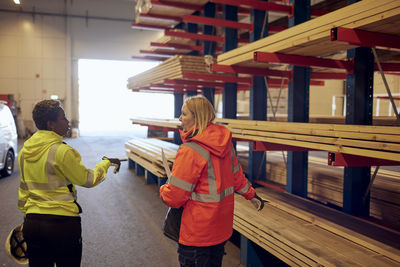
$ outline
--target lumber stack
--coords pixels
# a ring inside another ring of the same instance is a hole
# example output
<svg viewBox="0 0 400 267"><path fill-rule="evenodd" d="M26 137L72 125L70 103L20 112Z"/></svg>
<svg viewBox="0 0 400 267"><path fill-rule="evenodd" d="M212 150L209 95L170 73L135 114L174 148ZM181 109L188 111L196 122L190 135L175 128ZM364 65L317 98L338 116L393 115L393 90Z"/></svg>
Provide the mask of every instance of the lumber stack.
<svg viewBox="0 0 400 267"><path fill-rule="evenodd" d="M181 122L177 119L166 119L146 118L136 117L129 120L131 120L133 124L139 124L143 126L155 126L170 129L179 129L181 124Z"/></svg>
<svg viewBox="0 0 400 267"><path fill-rule="evenodd" d="M370 215L372 219L376 219L381 223L393 228L400 229L400 173L380 168L380 169L372 185L370 193ZM343 207L343 167L335 167L327 165L327 154L323 157L312 156L313 152L310 152L308 159L308 175L307 196L322 203L339 207ZM286 187L286 167L282 152L267 151L266 175L267 181L282 188ZM248 153L238 153L238 159L245 172L247 172L248 166ZM371 168L371 176L375 169Z"/></svg>
<svg viewBox="0 0 400 267"><path fill-rule="evenodd" d="M143 5L142 1L137 1L136 8L136 23L141 23L141 24L171 28L177 25L180 21L172 18L181 18L186 15L193 13L192 9L182 8L175 6L171 6L165 5L160 1L154 1L150 4ZM208 0L172 0L169 2L175 2L178 4L185 4L196 5L200 7L208 2ZM165 17L159 16L160 17L149 16L145 16L146 14L155 15L165 15ZM171 19L167 18L171 16Z"/></svg>
<svg viewBox="0 0 400 267"><path fill-rule="evenodd" d="M204 58L205 57L197 56L176 55L166 60L159 65L149 70L128 79L128 83L127 87L130 89L135 90L155 84L164 83L164 79L183 79L183 72L204 73L210 73L208 66Z"/></svg>
<svg viewBox="0 0 400 267"><path fill-rule="evenodd" d="M266 188L257 189L257 194L270 201L261 212L257 212L251 204L242 197L236 194L235 199L234 229L291 266L398 266L400 262L400 236L398 232L394 232L351 216L306 200L287 193L282 193Z"/></svg>
<svg viewBox="0 0 400 267"><path fill-rule="evenodd" d="M126 153L129 158L130 159L155 175L160 178L167 177L165 170L163 166L161 153L161 149L163 149L167 160L170 167L171 167L176 155L179 146L165 141L158 140L158 139L149 138L147 139L134 139L130 140L125 143Z"/></svg>
<svg viewBox="0 0 400 267"><path fill-rule="evenodd" d="M228 128L232 132L233 137L246 140L257 141L272 143L332 152L336 152L400 162L400 128L395 126L375 126L353 125L325 124L282 122L256 121L227 119L215 119L220 123L226 123Z"/></svg>
<svg viewBox="0 0 400 267"><path fill-rule="evenodd" d="M350 5L282 31L267 37L222 54L218 56L218 64L233 65L241 65L252 64L254 52L258 51L265 52L290 54L306 56L326 56L355 47L343 42L334 42L330 41L330 32L333 27L343 27L390 34L396 35L400 35L400 1L396 0L364 0Z"/></svg>

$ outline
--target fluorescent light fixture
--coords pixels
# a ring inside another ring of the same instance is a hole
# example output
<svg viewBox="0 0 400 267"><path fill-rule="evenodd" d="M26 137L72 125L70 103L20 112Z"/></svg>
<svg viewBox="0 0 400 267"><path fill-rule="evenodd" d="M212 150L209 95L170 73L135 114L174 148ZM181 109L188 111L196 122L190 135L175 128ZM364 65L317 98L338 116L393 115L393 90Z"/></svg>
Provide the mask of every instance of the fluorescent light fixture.
<svg viewBox="0 0 400 267"><path fill-rule="evenodd" d="M52 95L51 94L50 99L54 100L58 100L59 99L58 95Z"/></svg>
<svg viewBox="0 0 400 267"><path fill-rule="evenodd" d="M20 0L14 0L14 3L19 5L20 4Z"/></svg>

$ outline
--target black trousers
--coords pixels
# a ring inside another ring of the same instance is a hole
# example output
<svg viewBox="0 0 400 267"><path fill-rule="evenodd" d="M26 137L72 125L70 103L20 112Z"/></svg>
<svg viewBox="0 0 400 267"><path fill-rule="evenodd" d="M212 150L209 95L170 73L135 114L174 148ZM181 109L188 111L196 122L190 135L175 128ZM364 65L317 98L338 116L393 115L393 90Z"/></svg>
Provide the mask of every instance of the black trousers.
<svg viewBox="0 0 400 267"><path fill-rule="evenodd" d="M224 247L226 243L226 241L219 244L211 246L205 247L186 246L178 243L178 256L179 262L181 267L222 267L222 260L225 253Z"/></svg>
<svg viewBox="0 0 400 267"><path fill-rule="evenodd" d="M27 214L24 222L23 233L25 239L27 243L27 252L30 267L54 267L54 263L58 267L79 267L81 262L82 252L81 223L80 217L75 217L41 214Z"/></svg>

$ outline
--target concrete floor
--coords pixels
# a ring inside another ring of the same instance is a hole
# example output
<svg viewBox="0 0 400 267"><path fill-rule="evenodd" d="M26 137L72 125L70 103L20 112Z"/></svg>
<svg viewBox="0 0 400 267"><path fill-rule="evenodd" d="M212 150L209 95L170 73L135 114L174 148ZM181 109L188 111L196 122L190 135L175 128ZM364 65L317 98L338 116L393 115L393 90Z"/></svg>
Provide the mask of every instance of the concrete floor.
<svg viewBox="0 0 400 267"><path fill-rule="evenodd" d="M106 180L97 187L89 189L78 187L78 201L83 209L82 219L83 235L83 256L81 266L95 267L110 266L114 267L131 266L162 266L166 267L179 266L177 259L177 244L163 236L161 228L167 208L159 198L157 185L146 185L143 177L136 176L134 171L129 169L126 161L118 174L113 174L111 167ZM126 157L124 151L124 143L135 135L126 135L120 136L89 136L72 139L65 139L66 142L80 152L84 165L89 168L93 168L98 161L104 156L113 157ZM0 178L0 209L1 213L0 226L0 244L2 248L6 237L10 229L23 221L23 215L17 208L17 199L20 173L18 166L11 177ZM223 262L224 267L240 266L240 250L228 241ZM0 249L0 266L21 266L14 263L6 254L4 249Z"/></svg>

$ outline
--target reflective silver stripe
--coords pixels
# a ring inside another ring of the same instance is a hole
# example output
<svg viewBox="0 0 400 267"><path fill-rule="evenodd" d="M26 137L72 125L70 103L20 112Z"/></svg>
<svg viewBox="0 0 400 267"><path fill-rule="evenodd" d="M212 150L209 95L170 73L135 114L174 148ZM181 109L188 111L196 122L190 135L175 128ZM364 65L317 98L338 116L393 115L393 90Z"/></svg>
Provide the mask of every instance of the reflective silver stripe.
<svg viewBox="0 0 400 267"><path fill-rule="evenodd" d="M92 187L94 183L94 174L93 170L89 170L88 176L87 178L87 182L83 185L81 186L86 187Z"/></svg>
<svg viewBox="0 0 400 267"><path fill-rule="evenodd" d="M170 179L169 183L174 185L186 191L192 192L194 190L195 184L192 184L185 181L174 176L171 176Z"/></svg>
<svg viewBox="0 0 400 267"><path fill-rule="evenodd" d="M231 153L232 167L232 171L234 175L238 170L239 172L239 162L235 167L234 164L234 160L235 154L233 144L231 144Z"/></svg>
<svg viewBox="0 0 400 267"><path fill-rule="evenodd" d="M28 182L25 181L24 170L24 160L23 153L21 153L20 161L21 167L21 178L20 189L28 191L28 197L35 200L54 201L74 201L76 198L76 192L63 193L49 197L49 196L38 195L33 193L31 190L55 190L61 187L67 186L72 183L65 179L57 179L54 166L55 162L56 153L58 148L61 144L56 144L52 146L51 145L48 155L46 163L46 170L48 179L48 183Z"/></svg>
<svg viewBox="0 0 400 267"><path fill-rule="evenodd" d="M243 187L243 188L237 191L236 192L240 194L245 194L249 189L251 185L249 182Z"/></svg>
<svg viewBox="0 0 400 267"><path fill-rule="evenodd" d="M221 194L213 195L204 194L200 194L193 192L191 195L191 199L194 200L202 202L219 202L225 198L226 197L233 194L234 192L234 187L230 187L221 192Z"/></svg>
<svg viewBox="0 0 400 267"><path fill-rule="evenodd" d="M215 175L209 152L196 143L194 142L190 142L182 144L189 147L196 151L198 154L206 160L208 168L208 175L209 193L211 195L217 195L217 188L215 179Z"/></svg>
<svg viewBox="0 0 400 267"><path fill-rule="evenodd" d="M193 200L203 202L219 202L226 197L234 193L234 187L227 188L219 194L217 193L217 189L215 175L211 159L209 152L196 143L192 142L187 143L181 144L187 146L194 150L202 157L206 160L208 169L208 176L209 194L201 194L191 191L195 190L193 186L192 190L186 190L192 192L191 197L189 197ZM182 180L181 179L174 177L178 180Z"/></svg>

